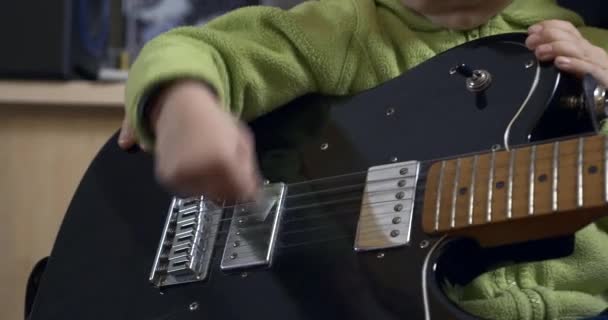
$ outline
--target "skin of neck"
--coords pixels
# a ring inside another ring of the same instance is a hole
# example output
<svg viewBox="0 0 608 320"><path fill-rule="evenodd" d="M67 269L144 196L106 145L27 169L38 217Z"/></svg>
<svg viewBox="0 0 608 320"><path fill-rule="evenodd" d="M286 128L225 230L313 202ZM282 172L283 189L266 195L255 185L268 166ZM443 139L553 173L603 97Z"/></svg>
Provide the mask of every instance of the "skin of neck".
<svg viewBox="0 0 608 320"><path fill-rule="evenodd" d="M407 7L425 17L433 23L444 28L455 30L468 30L476 28L487 23L493 17L506 8L513 0L402 0L402 3Z"/></svg>

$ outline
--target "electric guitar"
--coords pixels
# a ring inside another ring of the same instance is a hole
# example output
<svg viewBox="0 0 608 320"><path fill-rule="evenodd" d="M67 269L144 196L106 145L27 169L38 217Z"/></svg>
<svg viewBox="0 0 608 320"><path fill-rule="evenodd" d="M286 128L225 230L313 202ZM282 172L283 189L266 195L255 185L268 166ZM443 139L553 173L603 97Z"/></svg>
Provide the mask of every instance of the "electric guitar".
<svg viewBox="0 0 608 320"><path fill-rule="evenodd" d="M155 182L151 156L142 153L130 154L119 150L112 136L91 164L75 194L62 225L36 296L29 319L215 319L228 320L257 319L324 320L347 319L475 319L446 298L441 284L446 282L464 284L501 262L542 260L570 254L575 232L608 211L608 140L595 134L606 104L605 91L589 77L582 81L561 73L550 64L540 63L524 44L524 34L508 34L484 38L456 47L371 90L350 97L305 96L251 123L263 173L267 179L261 199L254 203L218 203L201 196L179 198L168 193Z"/></svg>

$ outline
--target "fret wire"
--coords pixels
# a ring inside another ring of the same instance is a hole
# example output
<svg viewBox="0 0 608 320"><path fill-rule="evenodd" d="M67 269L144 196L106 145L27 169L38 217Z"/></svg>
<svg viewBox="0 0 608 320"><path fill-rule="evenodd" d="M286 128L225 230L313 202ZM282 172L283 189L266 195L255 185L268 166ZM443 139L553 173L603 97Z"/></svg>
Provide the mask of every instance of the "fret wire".
<svg viewBox="0 0 608 320"><path fill-rule="evenodd" d="M514 163L515 162L516 148L511 151L509 162L509 172L508 185L507 206L507 219L511 219L512 217L512 205L513 187Z"/></svg>
<svg viewBox="0 0 608 320"><path fill-rule="evenodd" d="M453 228L455 227L456 219L456 208L459 182L460 172L461 163L461 159L459 157L456 161L456 170L454 180L452 198L451 219L450 225L452 229Z"/></svg>
<svg viewBox="0 0 608 320"><path fill-rule="evenodd" d="M528 214L533 216L534 212L534 206L535 178L536 173L535 175L536 149L536 145L535 145L531 147L530 160L530 165L529 188L529 203Z"/></svg>
<svg viewBox="0 0 608 320"><path fill-rule="evenodd" d="M439 231L439 220L440 216L442 188L444 172L446 166L446 162L445 160L441 162L441 166L437 191L436 205L435 222L435 231Z"/></svg>
<svg viewBox="0 0 608 320"><path fill-rule="evenodd" d="M608 137L607 135L604 139L604 180L605 178L604 184L605 198L605 202L608 202Z"/></svg>
<svg viewBox="0 0 608 320"><path fill-rule="evenodd" d="M492 150L490 169L488 183L488 197L487 210L486 221L491 223L492 219L492 210L493 190L494 178L495 162L496 152Z"/></svg>
<svg viewBox="0 0 608 320"><path fill-rule="evenodd" d="M552 210L557 212L558 208L558 201L557 194L558 188L559 160L559 142L555 142L553 146L553 168L552 191Z"/></svg>
<svg viewBox="0 0 608 320"><path fill-rule="evenodd" d="M469 190L470 191L469 200L468 221L469 225L473 224L474 199L476 174L479 156L475 155L473 159L473 163L472 172L471 182Z"/></svg>
<svg viewBox="0 0 608 320"><path fill-rule="evenodd" d="M584 148L584 140L582 137L578 139L578 149L577 172L577 207L583 207L583 166L584 158L583 154Z"/></svg>

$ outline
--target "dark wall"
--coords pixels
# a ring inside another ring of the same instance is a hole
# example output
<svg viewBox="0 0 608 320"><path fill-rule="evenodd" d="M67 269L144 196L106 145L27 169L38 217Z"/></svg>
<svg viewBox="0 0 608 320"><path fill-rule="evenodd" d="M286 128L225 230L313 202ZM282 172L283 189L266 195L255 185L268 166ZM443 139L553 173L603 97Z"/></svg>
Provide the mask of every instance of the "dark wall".
<svg viewBox="0 0 608 320"><path fill-rule="evenodd" d="M608 28L608 1L604 0L558 0L559 4L575 11L582 15L588 25L604 28Z"/></svg>

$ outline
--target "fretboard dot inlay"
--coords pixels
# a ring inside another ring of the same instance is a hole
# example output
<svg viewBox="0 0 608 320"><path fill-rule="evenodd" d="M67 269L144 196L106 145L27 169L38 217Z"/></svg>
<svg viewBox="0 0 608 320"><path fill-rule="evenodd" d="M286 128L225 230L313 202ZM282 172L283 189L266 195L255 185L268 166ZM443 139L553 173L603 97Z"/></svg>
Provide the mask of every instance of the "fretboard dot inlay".
<svg viewBox="0 0 608 320"><path fill-rule="evenodd" d="M576 224L561 223L556 226L557 230L536 230L536 224L547 219L566 219L566 214L585 222L589 219L595 219L608 205L608 137L600 136L591 136L539 145L527 146L511 150L503 150L433 163L427 176L427 185L429 192L425 199L423 226L427 232L484 237L479 241L500 242L504 240L495 238L492 229L501 230L511 224L530 225L530 232L562 232L561 229L576 228ZM401 191L410 194L404 189L397 189L391 195ZM581 215L572 215L572 211L580 211ZM476 228L483 231L475 236ZM392 181L393 187L400 179ZM389 223L396 214L387 219ZM520 237L513 232L513 238Z"/></svg>
<svg viewBox="0 0 608 320"><path fill-rule="evenodd" d="M591 174L596 174L598 171L598 167L593 165L588 168L588 173Z"/></svg>

